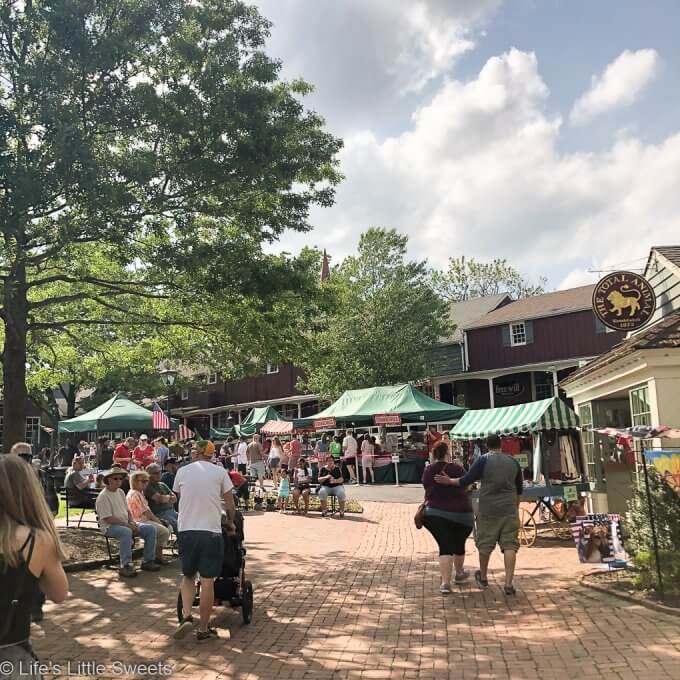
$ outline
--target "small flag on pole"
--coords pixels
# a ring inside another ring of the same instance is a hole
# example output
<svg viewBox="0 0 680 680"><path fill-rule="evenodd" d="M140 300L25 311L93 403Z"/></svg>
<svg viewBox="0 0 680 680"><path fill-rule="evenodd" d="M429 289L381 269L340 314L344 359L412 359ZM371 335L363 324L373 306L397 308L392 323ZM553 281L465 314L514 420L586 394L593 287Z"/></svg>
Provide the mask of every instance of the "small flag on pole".
<svg viewBox="0 0 680 680"><path fill-rule="evenodd" d="M169 420L167 416L158 404L154 402L152 409L152 430L170 430L170 425Z"/></svg>

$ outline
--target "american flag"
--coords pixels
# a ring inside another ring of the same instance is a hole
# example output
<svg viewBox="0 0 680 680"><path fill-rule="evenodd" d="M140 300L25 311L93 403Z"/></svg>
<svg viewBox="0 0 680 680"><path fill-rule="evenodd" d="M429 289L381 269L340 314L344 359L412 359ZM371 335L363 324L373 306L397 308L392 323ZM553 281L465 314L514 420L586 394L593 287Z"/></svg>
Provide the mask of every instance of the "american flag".
<svg viewBox="0 0 680 680"><path fill-rule="evenodd" d="M168 417L157 403L154 403L152 409L152 430L170 430L170 425Z"/></svg>
<svg viewBox="0 0 680 680"><path fill-rule="evenodd" d="M194 438L194 432L182 423L178 429L177 436L178 440L182 441Z"/></svg>

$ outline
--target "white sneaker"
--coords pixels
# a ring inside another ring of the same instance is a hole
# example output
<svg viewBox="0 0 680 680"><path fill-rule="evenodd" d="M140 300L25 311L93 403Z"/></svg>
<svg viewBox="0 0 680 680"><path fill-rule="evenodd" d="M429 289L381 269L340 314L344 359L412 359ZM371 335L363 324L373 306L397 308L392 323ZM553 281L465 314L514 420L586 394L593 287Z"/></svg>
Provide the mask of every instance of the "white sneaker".
<svg viewBox="0 0 680 680"><path fill-rule="evenodd" d="M441 594L450 594L451 592L451 588L449 584L441 584L439 589Z"/></svg>

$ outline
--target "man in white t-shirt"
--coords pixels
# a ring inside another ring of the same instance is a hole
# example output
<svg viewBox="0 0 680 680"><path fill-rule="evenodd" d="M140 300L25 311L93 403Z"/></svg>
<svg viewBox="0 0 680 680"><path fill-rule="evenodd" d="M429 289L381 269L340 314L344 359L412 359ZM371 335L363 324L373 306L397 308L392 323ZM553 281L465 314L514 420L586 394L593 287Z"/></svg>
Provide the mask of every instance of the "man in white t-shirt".
<svg viewBox="0 0 680 680"><path fill-rule="evenodd" d="M227 527L234 532L235 505L232 491L233 485L227 472L222 466L210 462L216 450L211 441L197 441L192 448L193 462L178 469L172 490L179 496L178 541L183 577L181 584L183 610L182 619L174 634L175 639L182 639L195 623L191 613L196 590L196 574L200 575L200 617L197 637L198 641L218 637L217 631L208 626L214 602L214 579L221 575L224 553L222 533L222 500L228 517Z"/></svg>
<svg viewBox="0 0 680 680"><path fill-rule="evenodd" d="M245 436L241 435L238 440L238 444L235 448L237 455L237 469L244 477L247 473L248 460L247 453L248 444Z"/></svg>
<svg viewBox="0 0 680 680"><path fill-rule="evenodd" d="M343 457L349 473L350 479L350 483L358 483L355 473L355 469L358 447L357 440L355 439L351 430L347 430L342 443Z"/></svg>

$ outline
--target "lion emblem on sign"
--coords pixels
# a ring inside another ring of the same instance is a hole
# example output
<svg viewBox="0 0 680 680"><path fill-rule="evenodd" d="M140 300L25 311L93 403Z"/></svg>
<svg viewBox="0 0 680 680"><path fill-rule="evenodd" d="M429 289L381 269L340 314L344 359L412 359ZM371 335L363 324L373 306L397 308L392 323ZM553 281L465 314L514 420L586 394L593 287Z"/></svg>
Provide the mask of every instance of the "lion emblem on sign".
<svg viewBox="0 0 680 680"><path fill-rule="evenodd" d="M607 299L611 306L611 312L616 314L617 317L621 317L624 311L628 310L629 317L634 316L640 309L640 304L641 296L640 292L625 284L621 287L621 291L613 291L607 295ZM631 294L623 294L629 290Z"/></svg>

